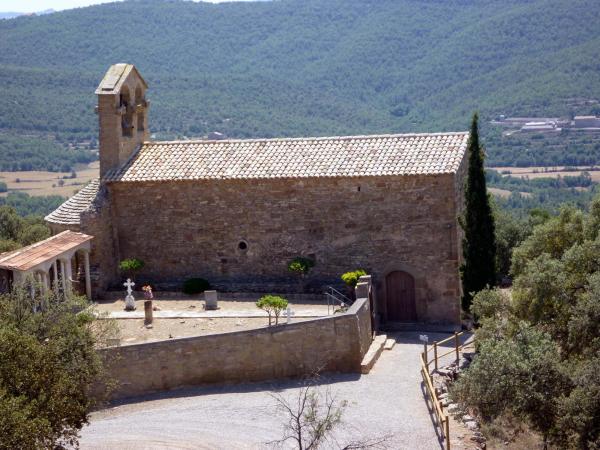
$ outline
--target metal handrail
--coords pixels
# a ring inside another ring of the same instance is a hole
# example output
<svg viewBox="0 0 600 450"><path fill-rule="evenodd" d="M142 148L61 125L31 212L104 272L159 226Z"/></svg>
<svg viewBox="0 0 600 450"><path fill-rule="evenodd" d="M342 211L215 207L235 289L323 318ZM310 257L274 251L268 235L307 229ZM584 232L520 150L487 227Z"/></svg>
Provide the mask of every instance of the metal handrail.
<svg viewBox="0 0 600 450"><path fill-rule="evenodd" d="M325 293L327 300L328 310L328 314L330 314L330 308L336 304L337 303L342 307L346 307L350 306L353 302L351 299L331 286L330 285ZM333 305L332 304L331 300L333 300Z"/></svg>

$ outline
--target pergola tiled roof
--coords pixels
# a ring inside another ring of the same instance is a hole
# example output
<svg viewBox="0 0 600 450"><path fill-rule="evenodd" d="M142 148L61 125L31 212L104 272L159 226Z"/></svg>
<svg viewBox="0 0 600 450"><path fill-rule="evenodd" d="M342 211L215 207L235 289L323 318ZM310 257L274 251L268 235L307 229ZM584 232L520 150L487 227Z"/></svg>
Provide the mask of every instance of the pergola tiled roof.
<svg viewBox="0 0 600 450"><path fill-rule="evenodd" d="M82 212L88 209L98 193L99 187L99 180L95 179L73 196L66 201L50 214L45 217L47 222L65 225L80 225L80 216Z"/></svg>
<svg viewBox="0 0 600 450"><path fill-rule="evenodd" d="M395 175L428 175L456 173L466 151L468 132L453 133L411 134L339 137L246 140L146 142L123 166L106 174L103 181L114 182L166 181L177 180L298 178L378 176Z"/></svg>
<svg viewBox="0 0 600 450"><path fill-rule="evenodd" d="M47 239L17 250L0 254L0 268L11 270L27 271L48 261L54 260L63 254L79 247L94 238L85 234L68 230Z"/></svg>

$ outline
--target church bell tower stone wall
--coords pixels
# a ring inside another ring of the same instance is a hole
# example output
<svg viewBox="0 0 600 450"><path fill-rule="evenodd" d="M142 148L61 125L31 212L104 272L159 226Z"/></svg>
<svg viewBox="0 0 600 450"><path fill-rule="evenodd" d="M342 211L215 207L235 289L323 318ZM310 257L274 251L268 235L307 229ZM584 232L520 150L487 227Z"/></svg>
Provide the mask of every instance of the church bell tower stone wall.
<svg viewBox="0 0 600 450"><path fill-rule="evenodd" d="M147 84L133 65L127 64L116 64L110 67L96 91L98 98L97 110L99 122L99 144L100 174L101 178L109 171L122 165L141 144L149 139L148 120L148 113L149 103L146 99L145 95Z"/></svg>

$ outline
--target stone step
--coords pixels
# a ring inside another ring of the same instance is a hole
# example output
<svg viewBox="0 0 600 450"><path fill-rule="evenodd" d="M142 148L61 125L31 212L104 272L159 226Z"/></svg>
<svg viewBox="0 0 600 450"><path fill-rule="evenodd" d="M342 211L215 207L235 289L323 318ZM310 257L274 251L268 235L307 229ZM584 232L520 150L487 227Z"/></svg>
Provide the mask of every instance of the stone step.
<svg viewBox="0 0 600 450"><path fill-rule="evenodd" d="M368 374L373 367L376 362L381 354L384 346L387 339L387 335L378 335L372 342L366 354L365 354L361 363L361 374Z"/></svg>
<svg viewBox="0 0 600 450"><path fill-rule="evenodd" d="M396 340L394 339L386 339L385 343L384 344L384 350L392 350L396 343Z"/></svg>

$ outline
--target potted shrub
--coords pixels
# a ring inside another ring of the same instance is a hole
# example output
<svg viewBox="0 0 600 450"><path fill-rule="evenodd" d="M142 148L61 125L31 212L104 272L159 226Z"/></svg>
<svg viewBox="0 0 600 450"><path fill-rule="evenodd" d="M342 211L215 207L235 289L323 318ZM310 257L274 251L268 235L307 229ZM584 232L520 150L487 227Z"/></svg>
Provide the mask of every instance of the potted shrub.
<svg viewBox="0 0 600 450"><path fill-rule="evenodd" d="M299 275L300 283L300 292L304 291L303 281L315 264L314 260L301 256L296 257L288 263L288 271Z"/></svg>
<svg viewBox="0 0 600 450"><path fill-rule="evenodd" d="M183 289L182 289L185 294L192 295L199 294L205 291L210 289L210 283L206 280L202 278L190 278L185 280L183 284Z"/></svg>
<svg viewBox="0 0 600 450"><path fill-rule="evenodd" d="M348 286L350 293L351 299L354 300L356 299L355 290L356 284L357 286L358 281L361 276L366 275L366 272L362 269L357 269L355 270L344 273L341 277L342 281Z"/></svg>

